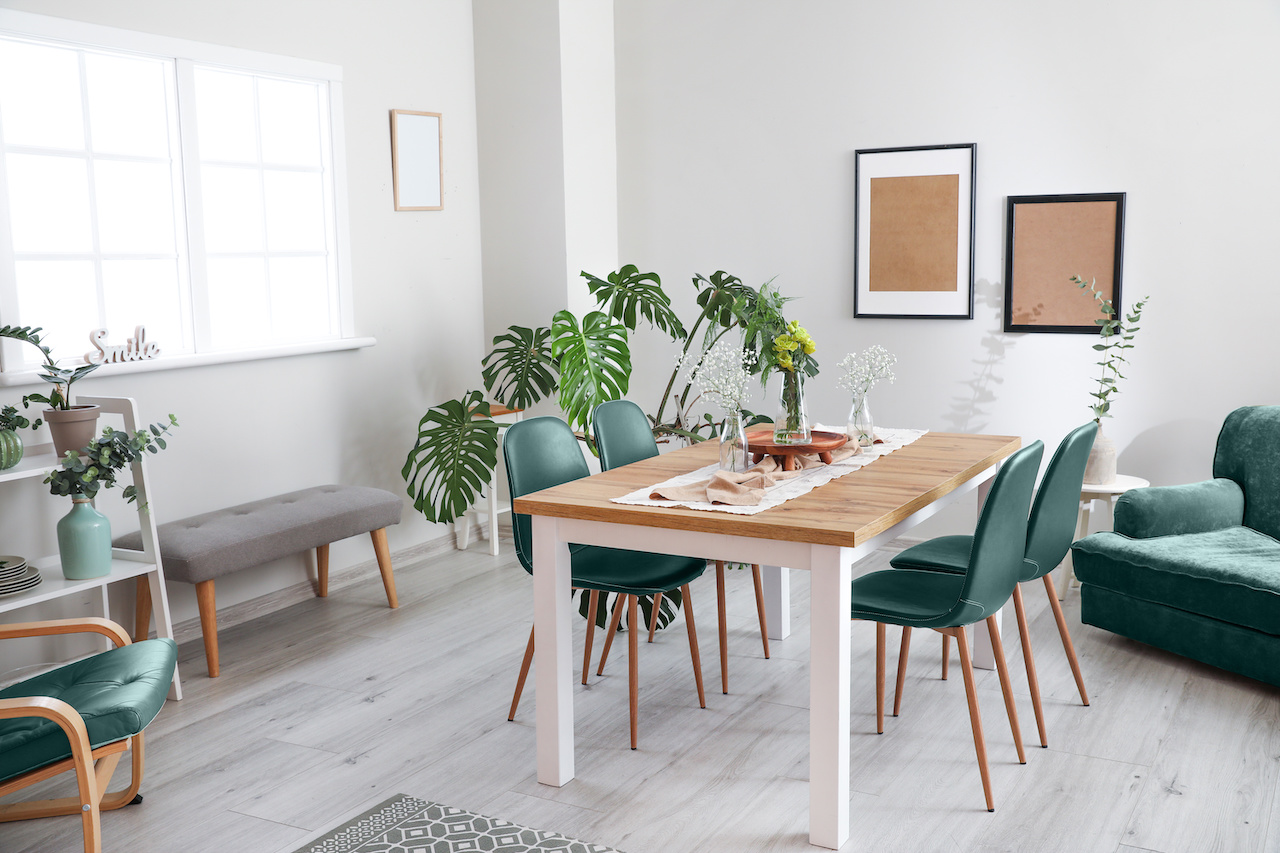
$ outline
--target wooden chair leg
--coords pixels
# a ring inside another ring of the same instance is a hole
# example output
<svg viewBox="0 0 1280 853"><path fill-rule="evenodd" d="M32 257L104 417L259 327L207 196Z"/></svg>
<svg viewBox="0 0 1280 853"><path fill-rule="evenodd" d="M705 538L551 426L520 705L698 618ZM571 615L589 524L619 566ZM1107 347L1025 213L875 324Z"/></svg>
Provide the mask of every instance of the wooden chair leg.
<svg viewBox="0 0 1280 853"><path fill-rule="evenodd" d="M885 666L886 624L877 622L876 627L876 711L877 733L882 735L884 731L884 702Z"/></svg>
<svg viewBox="0 0 1280 853"><path fill-rule="evenodd" d="M1041 747L1047 748L1047 737L1037 673L1030 638L1023 597L1019 585L1014 588L1013 596L1025 666Z"/></svg>
<svg viewBox="0 0 1280 853"><path fill-rule="evenodd" d="M602 675L607 661L612 644L620 623L625 596L619 594L615 601L612 618L607 633L598 669L596 675Z"/></svg>
<svg viewBox="0 0 1280 853"><path fill-rule="evenodd" d="M216 600L214 580L206 580L196 584L197 601L202 631L209 677L214 678L219 677L219 655L217 633Z"/></svg>
<svg viewBox="0 0 1280 853"><path fill-rule="evenodd" d="M598 608L599 591L591 590L589 594L589 602L581 684L586 685L588 681L590 661L596 617Z"/></svg>
<svg viewBox="0 0 1280 853"><path fill-rule="evenodd" d="M766 614L762 585L761 568L760 564L753 564L752 569L755 597L764 655L766 659L770 659L770 653Z"/></svg>
<svg viewBox="0 0 1280 853"><path fill-rule="evenodd" d="M137 576L136 582L135 603L135 622L134 641L139 642L149 637L152 606L149 578L147 575Z"/></svg>
<svg viewBox="0 0 1280 853"><path fill-rule="evenodd" d="M994 802L991 789L986 753L985 740L983 734L972 665L965 630L963 627L954 629L961 662L962 672L964 680L975 747L988 812L994 812Z"/></svg>
<svg viewBox="0 0 1280 853"><path fill-rule="evenodd" d="M647 643L652 643L656 632L658 617L663 596L663 593L659 592L654 596L651 613Z"/></svg>
<svg viewBox="0 0 1280 853"><path fill-rule="evenodd" d="M375 530L370 533L386 594L390 608L394 609L398 608L398 599L385 528Z"/></svg>
<svg viewBox="0 0 1280 853"><path fill-rule="evenodd" d="M722 686L722 694L728 694L727 621L726 607L725 566L723 560L716 560L716 578L720 663Z"/></svg>
<svg viewBox="0 0 1280 853"><path fill-rule="evenodd" d="M899 716L909 652L912 628L908 626L903 627L898 663L897 678L895 688L895 701L892 715L895 717Z"/></svg>
<svg viewBox="0 0 1280 853"><path fill-rule="evenodd" d="M140 732L131 739L130 747L131 751L131 781L128 787L117 792L106 793L109 783L111 774L107 773L105 779L100 779L99 791L103 793L100 808L103 811L119 809L132 803L137 796L141 787L144 773L144 733Z"/></svg>
<svg viewBox="0 0 1280 853"><path fill-rule="evenodd" d="M996 617L992 615L985 620L990 638L1008 717L1019 761L1022 765L1026 763L1012 687L1003 650L999 627L996 621Z"/></svg>
<svg viewBox="0 0 1280 853"><path fill-rule="evenodd" d="M1090 705L1077 658L1062 609L1049 576L1045 575L1043 580L1051 601L1051 605L1063 644L1082 702L1086 706Z"/></svg>
<svg viewBox="0 0 1280 853"><path fill-rule="evenodd" d="M941 680L948 680L949 668L950 645L951 637L947 635L943 635L942 640L942 655Z"/></svg>
<svg viewBox="0 0 1280 853"><path fill-rule="evenodd" d="M515 716L525 683L534 656L534 630L532 627L519 674L509 714L508 721L513 721Z"/></svg>
<svg viewBox="0 0 1280 853"><path fill-rule="evenodd" d="M317 593L317 597L328 597L329 585L329 552L330 548L329 544L325 544L316 547L316 561L318 586Z"/></svg>
<svg viewBox="0 0 1280 853"><path fill-rule="evenodd" d="M638 748L638 636L639 630L638 607L638 597L634 595L627 595L628 618L629 690L630 732L632 751Z"/></svg>
<svg viewBox="0 0 1280 853"><path fill-rule="evenodd" d="M685 615L691 655L700 707L705 709L706 705L700 657L700 652L697 638L692 606L690 589L688 583L680 588L683 595L683 607Z"/></svg>

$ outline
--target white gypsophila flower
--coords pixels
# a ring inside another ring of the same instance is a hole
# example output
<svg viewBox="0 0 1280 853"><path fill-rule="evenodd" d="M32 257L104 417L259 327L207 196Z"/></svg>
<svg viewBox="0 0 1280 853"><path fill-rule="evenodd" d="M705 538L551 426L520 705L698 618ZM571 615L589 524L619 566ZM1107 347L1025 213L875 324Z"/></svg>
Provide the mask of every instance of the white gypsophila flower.
<svg viewBox="0 0 1280 853"><path fill-rule="evenodd" d="M739 411L748 397L751 377L750 367L755 363L755 353L744 353L741 347L727 339L723 339L704 353L692 373L692 381L709 403L722 409L726 414Z"/></svg>
<svg viewBox="0 0 1280 853"><path fill-rule="evenodd" d="M838 381L838 385L856 395L867 394L878 381L885 379L892 383L896 377L890 368L897 362L897 357L880 345L872 345L859 354L848 353L838 366L843 372Z"/></svg>

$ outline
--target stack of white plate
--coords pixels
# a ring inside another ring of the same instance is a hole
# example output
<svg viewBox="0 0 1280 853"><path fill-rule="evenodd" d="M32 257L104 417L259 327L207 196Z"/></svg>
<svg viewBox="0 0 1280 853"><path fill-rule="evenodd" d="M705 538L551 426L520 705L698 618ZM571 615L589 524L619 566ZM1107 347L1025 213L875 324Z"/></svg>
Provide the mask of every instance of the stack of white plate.
<svg viewBox="0 0 1280 853"><path fill-rule="evenodd" d="M41 576L38 569L29 565L23 556L0 556L0 596L15 594L33 588L41 582Z"/></svg>

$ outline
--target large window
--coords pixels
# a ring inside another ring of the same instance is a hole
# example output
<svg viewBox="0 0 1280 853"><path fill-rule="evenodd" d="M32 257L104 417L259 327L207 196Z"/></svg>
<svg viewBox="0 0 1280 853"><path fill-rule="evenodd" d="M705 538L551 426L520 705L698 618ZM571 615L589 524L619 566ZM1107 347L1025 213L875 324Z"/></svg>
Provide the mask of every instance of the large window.
<svg viewBox="0 0 1280 853"><path fill-rule="evenodd" d="M142 324L165 358L193 360L211 354L267 350L352 337L343 229L344 191L334 152L340 149L340 77L332 67L0 11L0 324L42 326L57 358L71 362L90 349L89 332L108 328L109 342L122 344ZM6 375L34 369L36 350L6 342L2 367Z"/></svg>

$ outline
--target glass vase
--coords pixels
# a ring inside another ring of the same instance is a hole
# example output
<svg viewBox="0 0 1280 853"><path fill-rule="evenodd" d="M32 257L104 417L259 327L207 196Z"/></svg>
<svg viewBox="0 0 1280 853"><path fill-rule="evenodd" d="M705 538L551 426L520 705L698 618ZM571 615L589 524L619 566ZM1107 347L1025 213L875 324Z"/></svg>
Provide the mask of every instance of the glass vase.
<svg viewBox="0 0 1280 853"><path fill-rule="evenodd" d="M874 422L869 408L868 393L854 394L847 424L847 436L850 441L855 441L863 447L871 446L874 441Z"/></svg>
<svg viewBox="0 0 1280 853"><path fill-rule="evenodd" d="M780 396L778 413L774 422L774 443L782 445L791 444L808 444L812 438L805 407L804 376L802 372L781 370L783 382Z"/></svg>
<svg viewBox="0 0 1280 853"><path fill-rule="evenodd" d="M719 465L721 471L743 472L747 469L748 463L747 441L741 411L736 411L727 414L721 426L719 438Z"/></svg>

